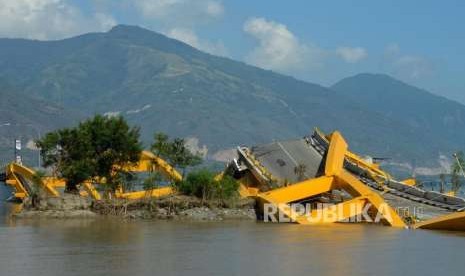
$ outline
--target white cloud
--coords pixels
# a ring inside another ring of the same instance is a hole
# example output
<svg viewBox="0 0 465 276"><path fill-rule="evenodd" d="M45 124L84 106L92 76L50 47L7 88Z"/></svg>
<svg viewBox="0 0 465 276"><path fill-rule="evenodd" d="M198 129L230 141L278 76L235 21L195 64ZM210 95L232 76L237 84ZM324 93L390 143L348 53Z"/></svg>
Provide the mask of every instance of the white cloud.
<svg viewBox="0 0 465 276"><path fill-rule="evenodd" d="M428 60L422 57L416 56L405 55L398 58L393 62L394 66L400 73L404 73L409 77L415 79L432 74L432 66Z"/></svg>
<svg viewBox="0 0 465 276"><path fill-rule="evenodd" d="M94 18L96 25L100 30L105 31L110 29L116 25L117 25L117 23L115 19L111 16L107 14L99 12L98 12L94 14Z"/></svg>
<svg viewBox="0 0 465 276"><path fill-rule="evenodd" d="M224 13L224 8L222 2L217 0L137 0L128 2L135 7L136 11L140 13L146 22L150 25L156 26L152 21L156 21L162 24L157 25L156 29L175 39L182 41L200 50L213 54L223 56L227 56L228 52L224 44L220 41L213 42L200 38L194 30L196 26L207 24L222 17Z"/></svg>
<svg viewBox="0 0 465 276"><path fill-rule="evenodd" d="M0 36L5 37L17 37L39 39L58 39L84 33L91 31L105 31L112 27L116 22L111 16L101 13L97 13L89 15L84 15L78 7L74 5L68 0L0 0Z"/></svg>
<svg viewBox="0 0 465 276"><path fill-rule="evenodd" d="M228 56L228 52L222 41L212 42L199 38L194 30L195 26L208 23L212 20L221 18L224 13L224 8L222 2L217 0L149 0L123 1L119 4L109 0L93 0L92 5L94 12L85 12L72 0L0 0L0 37L14 37L46 40L64 38L89 32L106 31L118 23L110 14L116 10L120 10L125 7L132 9L141 15L141 23L151 25L151 20L157 20L162 23L156 29L163 31L168 35L209 53L224 56Z"/></svg>
<svg viewBox="0 0 465 276"><path fill-rule="evenodd" d="M309 69L321 66L321 59L326 53L314 45L301 43L297 37L283 24L276 22L267 20L264 18L251 18L245 22L243 29L246 33L257 39L259 44L246 58L247 62L266 69L270 69L284 72L288 72L298 70Z"/></svg>
<svg viewBox="0 0 465 276"><path fill-rule="evenodd" d="M135 5L144 16L150 18L162 18L168 15L174 7L183 2L183 0L137 0L133 2Z"/></svg>
<svg viewBox="0 0 465 276"><path fill-rule="evenodd" d="M155 19L178 27L181 26L185 27L194 24L198 24L213 19L220 18L224 12L224 8L221 2L216 0L137 0L129 2L134 4L135 8L147 19Z"/></svg>
<svg viewBox="0 0 465 276"><path fill-rule="evenodd" d="M395 43L391 43L386 47L385 52L385 56L388 62L389 69L394 74L401 77L412 79L416 79L431 75L433 72L433 65L427 58L416 55L403 54L399 45Z"/></svg>
<svg viewBox="0 0 465 276"><path fill-rule="evenodd" d="M356 63L362 60L367 57L367 52L364 48L358 47L340 47L336 49L336 54L342 58L345 62L350 63Z"/></svg>
<svg viewBox="0 0 465 276"><path fill-rule="evenodd" d="M222 4L220 2L214 1L208 1L206 5L207 5L207 14L216 17L222 16L224 12L224 8Z"/></svg>
<svg viewBox="0 0 465 276"><path fill-rule="evenodd" d="M165 34L171 37L177 39L194 47L200 50L213 54L223 56L227 56L228 52L224 44L220 41L213 43L205 40L201 40L196 34L193 30L189 29L181 28L174 28L169 31Z"/></svg>

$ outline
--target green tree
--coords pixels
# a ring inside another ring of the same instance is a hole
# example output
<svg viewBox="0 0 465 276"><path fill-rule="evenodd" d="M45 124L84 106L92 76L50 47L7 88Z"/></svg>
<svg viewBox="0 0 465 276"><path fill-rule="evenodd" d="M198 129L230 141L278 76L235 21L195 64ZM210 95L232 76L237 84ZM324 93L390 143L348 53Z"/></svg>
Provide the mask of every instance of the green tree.
<svg viewBox="0 0 465 276"><path fill-rule="evenodd" d="M185 140L180 138L175 138L171 144L171 156L170 160L172 164L176 167L180 168L182 171L182 175L184 176L187 168L196 166L202 164L202 158L197 154L192 153L190 149L186 145Z"/></svg>
<svg viewBox="0 0 465 276"><path fill-rule="evenodd" d="M167 159L168 156L170 151L171 144L169 140L169 136L164 133L160 132L156 132L154 136L154 142L151 147L152 152L156 155L162 158Z"/></svg>
<svg viewBox="0 0 465 276"><path fill-rule="evenodd" d="M142 148L139 139L139 129L135 127L130 127L122 117L109 117L98 115L81 123L76 128L67 128L59 130L46 134L43 138L36 142L41 151L44 166L49 167L53 167L60 177L66 178L66 192L78 192L77 186L87 180L95 179L102 180L106 183L111 190L114 190L120 185L131 178L133 176L122 168L126 165L137 162L139 159Z"/></svg>
<svg viewBox="0 0 465 276"><path fill-rule="evenodd" d="M202 163L202 159L200 155L194 153L188 148L186 144L185 139L179 138L175 138L171 141L166 134L162 133L156 133L154 136L154 141L151 147L152 152L156 155L165 160L172 166L181 169L183 177L184 177L187 168L199 165Z"/></svg>

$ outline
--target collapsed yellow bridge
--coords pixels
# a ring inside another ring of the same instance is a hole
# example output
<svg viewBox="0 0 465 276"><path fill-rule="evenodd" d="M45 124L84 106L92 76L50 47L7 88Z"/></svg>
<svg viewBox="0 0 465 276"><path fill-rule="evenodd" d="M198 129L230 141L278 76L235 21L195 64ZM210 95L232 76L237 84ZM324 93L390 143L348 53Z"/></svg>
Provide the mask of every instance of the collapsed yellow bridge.
<svg viewBox="0 0 465 276"><path fill-rule="evenodd" d="M249 148L245 147L238 147L237 156L217 178L227 174L232 176L240 182L239 194L243 197L251 197L257 200L258 215L265 219L270 219L274 221L289 221L301 224L331 223L344 222L379 223L394 227L465 231L465 199L431 191L425 191L416 187L413 179L401 181L396 180L376 164L369 162L349 151L347 143L338 131L326 136L316 129L311 135L300 139L276 142ZM61 196L57 189L65 186L65 181L51 177L37 178L35 171L13 162L6 167L6 183L14 187L14 197L23 198L30 195L34 186L39 186L50 196ZM159 171L172 181L178 181L182 179L181 175L166 162L153 154L144 151L138 163L124 169L136 172ZM158 197L176 193L170 186L146 191L125 191L121 189L113 196L130 200L135 200L147 197ZM98 200L102 197L95 187L98 181L83 182L81 195ZM302 210L297 210L294 206L307 206Z"/></svg>
<svg viewBox="0 0 465 276"><path fill-rule="evenodd" d="M312 135L300 139L276 142L250 148L244 147L237 148L239 157L232 162L229 169L241 183L241 195L257 197L260 207L276 206L279 213L297 223L306 224L344 222L376 222L395 227L453 230L465 230L465 199L430 191L425 191L416 187L413 179L398 181L379 168L379 165L368 162L348 150L348 145L340 133L336 132L326 136L316 129ZM319 206L322 208L312 208L304 213L296 211L293 207L297 203L304 203L313 207ZM328 212L331 216L321 216ZM260 213L266 215L265 209Z"/></svg>
<svg viewBox="0 0 465 276"><path fill-rule="evenodd" d="M5 173L5 183L13 187L13 197L20 201L25 198L31 196L37 188L41 189L49 196L54 197L58 197L62 194L57 190L65 187L66 183L64 179L53 177L38 177L38 173L27 167L17 163L11 163L6 166ZM147 151L143 151L138 162L123 169L130 172L160 172L163 176L170 181L178 181L182 180L181 174L164 160ZM122 187L114 194L115 197L125 199L134 200L146 197L158 197L171 194L174 192L172 188L168 187L132 192L125 192ZM83 196L90 196L95 200L101 200L102 196L95 186L103 182L99 179L93 179L82 183L82 191L79 192Z"/></svg>

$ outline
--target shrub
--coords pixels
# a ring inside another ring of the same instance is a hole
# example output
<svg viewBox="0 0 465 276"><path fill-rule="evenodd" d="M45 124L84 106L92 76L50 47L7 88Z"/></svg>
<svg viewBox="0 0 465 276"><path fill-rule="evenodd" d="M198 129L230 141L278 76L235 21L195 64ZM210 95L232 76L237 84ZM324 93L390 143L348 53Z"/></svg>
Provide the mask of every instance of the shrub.
<svg viewBox="0 0 465 276"><path fill-rule="evenodd" d="M226 175L219 181L217 188L217 196L219 199L226 200L236 197L238 194L239 183L233 178L230 176Z"/></svg>
<svg viewBox="0 0 465 276"><path fill-rule="evenodd" d="M215 173L207 169L199 169L201 170L194 171L188 174L185 180L176 183L176 187L179 192L186 195L195 196L204 200L218 200L222 201L229 200L237 196L237 192L239 185L236 180L229 176L225 176L220 180L215 180Z"/></svg>

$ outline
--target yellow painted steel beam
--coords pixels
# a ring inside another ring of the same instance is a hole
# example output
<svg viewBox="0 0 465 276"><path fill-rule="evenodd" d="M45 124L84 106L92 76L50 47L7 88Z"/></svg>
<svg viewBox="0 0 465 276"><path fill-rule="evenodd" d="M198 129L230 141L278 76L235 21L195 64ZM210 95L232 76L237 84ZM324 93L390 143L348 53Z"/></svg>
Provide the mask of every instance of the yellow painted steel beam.
<svg viewBox="0 0 465 276"><path fill-rule="evenodd" d="M351 218L356 217L361 215L364 207L367 202L367 198L362 196L341 203L328 206L321 209L312 210L310 214L303 215L293 218L293 220L300 224L309 224L332 223L339 222L350 221Z"/></svg>
<svg viewBox="0 0 465 276"><path fill-rule="evenodd" d="M257 199L263 203L270 203L275 205L281 214L288 217L295 222L305 224L342 221L359 214L363 210L362 206L370 204L369 208L374 210L380 215L379 219L386 224L396 227L406 227L405 223L398 215L384 200L379 194L372 190L361 182L354 176L344 169L344 162L348 148L347 143L339 132L334 132L330 137L330 142L325 165L325 176L314 179L307 180L293 185L258 194ZM331 209L313 211L312 214L302 215L294 213L291 207L288 203L301 200L330 191L336 189L343 189L353 196L353 199L326 208L336 208L339 213L332 219L324 218L318 221L316 212L327 212Z"/></svg>
<svg viewBox="0 0 465 276"><path fill-rule="evenodd" d="M89 181L85 181L82 185L86 191L93 199L97 200L101 200L101 196L99 192L95 189L94 185Z"/></svg>
<svg viewBox="0 0 465 276"><path fill-rule="evenodd" d="M43 177L39 179L35 179L36 171L16 163L12 163L7 166L7 179L6 183L14 188L16 197L23 198L29 196L28 192L24 185L27 183L21 183L21 179L25 179L35 184L39 184L47 193L50 196L59 196L58 191L54 188L59 187L66 187L66 180L53 177ZM142 151L140 159L136 164L124 167L124 170L136 172L147 172L158 171L174 182L182 180L182 176L171 166L167 162L147 151ZM101 200L101 195L90 181L87 181L81 184L85 190L81 192L83 196L88 195L97 200ZM153 191L152 195L156 196L163 191L168 191L165 189L158 191ZM139 196L139 194L128 195L130 198ZM125 195L121 190L116 194ZM105 179L101 179L98 183L104 183ZM221 178L223 174L216 176ZM141 193L146 193L146 191L141 191ZM18 177L19 174L22 177Z"/></svg>
<svg viewBox="0 0 465 276"><path fill-rule="evenodd" d="M14 196L19 199L23 199L26 198L27 194L26 193L16 192L15 191Z"/></svg>
<svg viewBox="0 0 465 276"><path fill-rule="evenodd" d="M145 191L141 191L131 192L120 194L119 193L118 198L122 198L132 200L136 200L146 198L156 198L171 195L175 193L176 191L171 187L161 187L163 188L159 188Z"/></svg>
<svg viewBox="0 0 465 276"><path fill-rule="evenodd" d="M390 179L392 178L388 173L384 171L379 168L379 164L375 164L368 162L358 155L348 150L346 150L345 154L345 158L349 161L366 170L370 173L371 176L375 175L382 178L386 179ZM332 138L333 133L329 135L326 135L317 128L315 130L321 138L325 139L328 143L330 143ZM377 180L376 177L375 180Z"/></svg>
<svg viewBox="0 0 465 276"><path fill-rule="evenodd" d="M52 187L57 187L62 188L66 186L66 181L63 179L52 177L43 177L42 180L44 183Z"/></svg>
<svg viewBox="0 0 465 276"><path fill-rule="evenodd" d="M440 230L461 231L465 231L465 212L457 212L445 215L418 223L414 224L412 227L415 229L421 229Z"/></svg>
<svg viewBox="0 0 465 276"><path fill-rule="evenodd" d="M411 186L415 186L416 184L416 179L412 178L408 179L406 179L402 181L401 182L406 185Z"/></svg>
<svg viewBox="0 0 465 276"><path fill-rule="evenodd" d="M241 183L238 190L240 196L244 198L247 197L256 197L258 194L260 189L252 187L248 187Z"/></svg>
<svg viewBox="0 0 465 276"><path fill-rule="evenodd" d="M340 133L336 131L331 134L331 137L325 165L325 176L335 176L340 174L343 169L345 154L347 152L348 146L346 142Z"/></svg>
<svg viewBox="0 0 465 276"><path fill-rule="evenodd" d="M157 171L161 173L171 180L176 181L181 181L182 177L180 173L165 161L152 153L148 151L143 151L141 154L140 161L135 164L128 166L124 167L124 170L134 172L153 172Z"/></svg>
<svg viewBox="0 0 465 276"><path fill-rule="evenodd" d="M27 197L28 194L25 188L17 178L15 175L12 174L8 176L10 177L10 178L6 180L6 184L12 186L15 192L15 197L19 198L23 198Z"/></svg>
<svg viewBox="0 0 465 276"><path fill-rule="evenodd" d="M17 182L15 187L17 192L26 194L28 197L28 193L24 187L25 183L21 183L21 181L18 175L21 175L23 179L27 179L32 183L37 184L43 188L49 196L59 197L58 191L52 186L47 183L43 182L41 178L37 178L35 171L22 165L16 163L12 163L7 166L7 175L11 180L11 176Z"/></svg>
<svg viewBox="0 0 465 276"><path fill-rule="evenodd" d="M249 192L247 187L241 183L239 185L238 192L239 194L242 198L251 197L250 193Z"/></svg>
<svg viewBox="0 0 465 276"><path fill-rule="evenodd" d="M329 191L335 188L334 181L333 177L324 176L319 178L311 179L304 181L285 187L275 189L271 191L262 193L262 194L266 196L270 201L280 203L286 203L300 200L321 194Z"/></svg>
<svg viewBox="0 0 465 276"><path fill-rule="evenodd" d="M290 222L307 225L314 224L331 223L349 221L350 218L359 216L363 211L363 207L368 201L366 197L359 197L337 204L324 206L324 208L313 210L311 210L311 213L303 214L297 210L292 209L291 205L278 202L264 193L260 193L257 197L263 206L265 203L272 204L276 207L278 217L286 217L290 219Z"/></svg>
<svg viewBox="0 0 465 276"><path fill-rule="evenodd" d="M384 223L395 227L400 227L405 228L406 224L393 208L387 203L384 200L377 192L372 190L347 171L343 170L342 172L336 179L338 186L346 191L350 194L355 197L361 196L365 196L372 205L374 209L382 215L385 218Z"/></svg>
<svg viewBox="0 0 465 276"><path fill-rule="evenodd" d="M344 170L336 179L337 186L339 189L343 189L352 196L355 197L365 195L369 195L374 193L378 194L376 192L371 189L363 183L358 180L355 176L348 172Z"/></svg>
<svg viewBox="0 0 465 276"><path fill-rule="evenodd" d="M13 177L11 183L15 183L14 187L18 194L23 195L25 197L29 196L29 193L25 187L22 182L14 172L13 174L12 172L11 177ZM23 198L22 196L21 198Z"/></svg>
<svg viewBox="0 0 465 276"><path fill-rule="evenodd" d="M349 151L347 151L345 155L346 155L347 160L368 171L372 174L373 174L384 179L388 179L392 178L389 174L384 171L380 169L378 164L369 163L359 156Z"/></svg>
<svg viewBox="0 0 465 276"><path fill-rule="evenodd" d="M336 176L336 181L339 187L345 190L354 197L358 197L362 196L367 197L370 202L376 211L382 214L385 219L386 217L385 223L395 227L406 227L406 225L400 217L384 200L379 194L372 190L350 173L343 168L344 161L348 147L347 143L339 132L334 132L330 137L330 143L325 166L325 172L327 176L333 175Z"/></svg>
<svg viewBox="0 0 465 276"><path fill-rule="evenodd" d="M339 132L335 132L328 136L329 147L326 157L325 176L316 179L312 179L289 186L275 189L271 191L259 193L250 193L249 184L253 186L256 181L251 184L246 181L246 175L242 180L239 191L242 196L253 196L260 202L260 206L265 207L265 202L275 205L281 214L300 224L309 224L345 221L368 210L364 215L368 215L373 220L379 219L382 223L393 227L406 228L406 223L378 192L373 190L363 183L359 179L344 168L344 160L347 160L364 169L378 182L384 183L384 180L389 180L391 176L379 168L378 164L372 164L349 151L347 143ZM306 198L334 190L341 189L352 195L353 199L329 206L325 206L323 210L314 210L309 214L301 214L292 209L292 202L297 202ZM416 224L411 228L453 230L465 231L465 212L458 212ZM338 214L332 218L324 217L320 219L318 212L324 213L336 209ZM402 182L407 185L415 185L415 179L407 179Z"/></svg>
<svg viewBox="0 0 465 276"><path fill-rule="evenodd" d="M290 206L287 204L276 201L275 199L266 195L266 193L261 193L257 194L256 199L261 203L260 206L264 206L266 204L273 204L281 214L290 218L291 220L294 219Z"/></svg>

